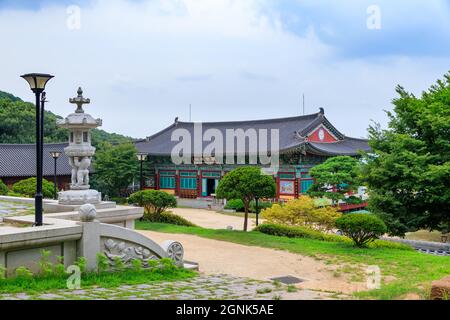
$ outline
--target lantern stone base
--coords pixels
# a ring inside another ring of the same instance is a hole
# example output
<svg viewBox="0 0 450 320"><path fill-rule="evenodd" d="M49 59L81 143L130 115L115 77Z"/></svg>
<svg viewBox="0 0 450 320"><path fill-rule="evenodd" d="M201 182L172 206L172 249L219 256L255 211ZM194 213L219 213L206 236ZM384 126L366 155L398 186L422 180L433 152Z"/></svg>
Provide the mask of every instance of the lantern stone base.
<svg viewBox="0 0 450 320"><path fill-rule="evenodd" d="M70 190L68 191L64 191L59 193L58 198L58 203L64 205L70 205L99 204L101 201L101 193L95 190Z"/></svg>

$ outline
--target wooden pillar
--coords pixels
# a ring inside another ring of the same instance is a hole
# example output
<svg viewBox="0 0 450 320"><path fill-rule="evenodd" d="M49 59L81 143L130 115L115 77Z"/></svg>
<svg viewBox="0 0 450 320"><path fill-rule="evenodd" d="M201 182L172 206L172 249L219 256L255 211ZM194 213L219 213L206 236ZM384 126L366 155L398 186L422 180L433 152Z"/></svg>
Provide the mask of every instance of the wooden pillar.
<svg viewBox="0 0 450 320"><path fill-rule="evenodd" d="M276 176L276 199L278 200L280 197L280 179L278 173Z"/></svg>
<svg viewBox="0 0 450 320"><path fill-rule="evenodd" d="M201 171L199 170L197 170L197 197L200 198L202 197L202 184Z"/></svg>
<svg viewBox="0 0 450 320"><path fill-rule="evenodd" d="M160 188L160 184L159 186L160 181L159 177L160 177L159 171L157 169L155 172L155 190L159 190Z"/></svg>
<svg viewBox="0 0 450 320"><path fill-rule="evenodd" d="M175 195L178 196L180 195L180 172L179 170L175 170Z"/></svg>

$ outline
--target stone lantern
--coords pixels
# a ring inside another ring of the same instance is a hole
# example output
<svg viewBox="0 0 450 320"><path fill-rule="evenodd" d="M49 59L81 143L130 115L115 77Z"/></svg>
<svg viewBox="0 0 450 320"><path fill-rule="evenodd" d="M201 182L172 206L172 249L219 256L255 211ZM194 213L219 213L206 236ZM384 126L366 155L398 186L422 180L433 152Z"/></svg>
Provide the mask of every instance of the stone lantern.
<svg viewBox="0 0 450 320"><path fill-rule="evenodd" d="M58 198L59 204L72 205L97 204L101 202L101 193L95 190L90 190L89 179L89 169L91 165L91 161L96 149L91 144L91 130L102 125L102 119L95 119L90 115L84 112L83 107L84 104L90 104L90 99L83 98L83 92L80 87L77 92L77 97L69 99L69 103L78 105L76 111L69 115L64 119L58 120L57 124L59 127L68 129L69 133L69 146L64 149L65 153L69 159L70 166L72 167L70 190L66 191L60 192Z"/></svg>

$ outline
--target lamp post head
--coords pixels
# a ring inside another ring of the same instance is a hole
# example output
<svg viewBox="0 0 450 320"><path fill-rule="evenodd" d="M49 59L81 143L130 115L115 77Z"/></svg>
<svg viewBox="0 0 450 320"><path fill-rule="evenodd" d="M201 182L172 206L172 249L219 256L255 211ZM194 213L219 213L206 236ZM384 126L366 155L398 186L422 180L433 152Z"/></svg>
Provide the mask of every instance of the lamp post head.
<svg viewBox="0 0 450 320"><path fill-rule="evenodd" d="M30 86L30 89L35 93L40 93L44 91L46 86L47 82L55 76L53 76L49 74L33 73L29 73L31 74L27 74L20 76L27 81Z"/></svg>
<svg viewBox="0 0 450 320"><path fill-rule="evenodd" d="M50 155L55 159L58 159L60 157L61 153L62 152L56 151L50 151Z"/></svg>
<svg viewBox="0 0 450 320"><path fill-rule="evenodd" d="M143 153L138 153L137 156L138 160L142 162L146 160L147 158L147 154Z"/></svg>

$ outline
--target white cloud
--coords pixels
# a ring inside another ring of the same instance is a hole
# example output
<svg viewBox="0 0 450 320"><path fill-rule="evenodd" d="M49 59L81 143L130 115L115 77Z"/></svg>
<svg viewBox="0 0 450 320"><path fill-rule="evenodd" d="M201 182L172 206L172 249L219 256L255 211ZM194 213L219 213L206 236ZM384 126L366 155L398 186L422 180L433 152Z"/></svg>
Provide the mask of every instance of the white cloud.
<svg viewBox="0 0 450 320"><path fill-rule="evenodd" d="M0 35L3 44L0 56L0 90L8 91L32 101L31 93L19 75L26 72L51 72L57 76L48 86L49 109L64 116L74 108L67 103L68 98L74 96L78 86L82 85L93 104L86 109L93 115L104 119L104 129L138 137L152 134L170 124L177 115L182 120L187 120L189 103L193 105L193 121L242 120L246 119L290 116L300 112L301 93L306 93L308 112L315 112L323 106L330 118L346 135L363 136L371 118L384 122L383 108L388 108L398 82L419 93L444 73L450 59L387 57L379 61L341 60L336 58L336 49L326 45L319 40L313 27L302 38L285 30L277 12L271 9L270 1L243 0L170 0L148 1L99 0L81 9L81 30L67 30L66 25L66 7L56 6L46 7L38 11L0 10Z"/></svg>

